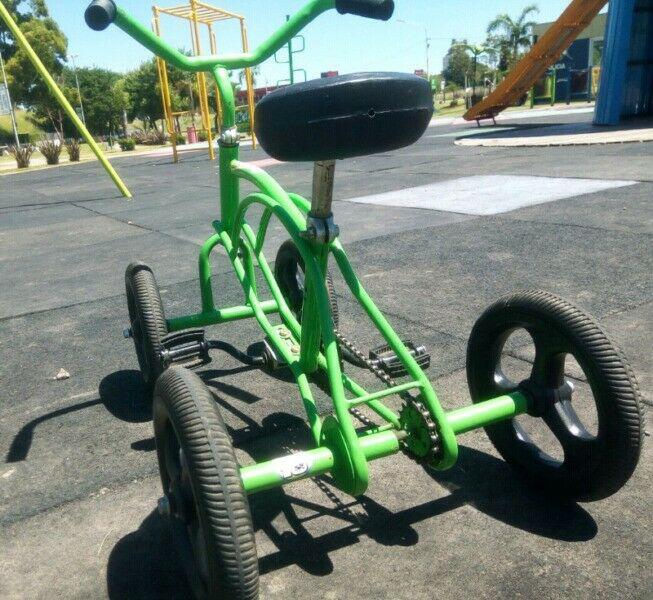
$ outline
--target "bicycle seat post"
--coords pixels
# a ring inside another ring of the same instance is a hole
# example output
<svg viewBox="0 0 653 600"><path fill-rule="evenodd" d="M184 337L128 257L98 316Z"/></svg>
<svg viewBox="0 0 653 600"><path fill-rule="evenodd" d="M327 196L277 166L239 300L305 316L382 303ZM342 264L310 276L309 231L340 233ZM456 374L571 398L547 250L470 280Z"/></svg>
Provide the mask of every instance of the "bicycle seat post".
<svg viewBox="0 0 653 600"><path fill-rule="evenodd" d="M317 243L323 243L327 244L335 240L339 234L339 229L333 219L332 207L335 171L335 160L327 160L314 162L313 189L311 208L307 218L307 229L305 237Z"/></svg>

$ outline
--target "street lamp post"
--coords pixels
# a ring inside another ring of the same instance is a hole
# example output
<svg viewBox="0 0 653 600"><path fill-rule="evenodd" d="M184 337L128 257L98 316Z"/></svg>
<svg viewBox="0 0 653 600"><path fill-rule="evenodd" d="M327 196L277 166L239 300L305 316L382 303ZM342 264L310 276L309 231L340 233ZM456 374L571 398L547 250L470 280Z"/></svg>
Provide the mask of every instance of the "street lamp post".
<svg viewBox="0 0 653 600"><path fill-rule="evenodd" d="M426 55L426 68L427 80L430 75L430 50L432 38L429 35L428 29L425 26L425 33Z"/></svg>
<svg viewBox="0 0 653 600"><path fill-rule="evenodd" d="M7 99L8 99L10 115L11 115L12 126L16 143L16 147L20 148L20 143L14 109L10 94L5 70L3 57L0 51L0 67L2 74L3 81L6 89Z"/></svg>
<svg viewBox="0 0 653 600"><path fill-rule="evenodd" d="M73 70L77 89L81 115L80 115L85 127L86 127L86 123L84 110L80 87L75 60L79 55L70 55L69 57L71 60L73 66Z"/></svg>
<svg viewBox="0 0 653 600"><path fill-rule="evenodd" d="M429 36L429 32L427 27L424 27L425 37L426 65L426 70L427 80L430 75L430 54L431 42L435 39ZM400 19L397 19L397 23L398 22L415 27L422 27L422 26L412 22Z"/></svg>

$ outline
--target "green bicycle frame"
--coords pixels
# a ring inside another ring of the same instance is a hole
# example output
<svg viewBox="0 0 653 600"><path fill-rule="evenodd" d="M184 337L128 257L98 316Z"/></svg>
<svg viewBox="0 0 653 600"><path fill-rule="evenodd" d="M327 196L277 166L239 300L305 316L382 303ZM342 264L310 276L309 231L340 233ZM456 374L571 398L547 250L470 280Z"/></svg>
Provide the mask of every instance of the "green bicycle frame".
<svg viewBox="0 0 653 600"><path fill-rule="evenodd" d="M199 254L201 312L168 320L169 332L213 325L254 317L294 375L306 411L315 449L240 468L245 491L252 493L330 471L338 487L355 496L365 493L369 480L368 461L397 453L407 433L401 430L399 416L382 402L384 398L407 391L418 394L436 422L441 442L441 453L432 467L443 470L455 464L458 453L456 435L528 412L528 400L522 393L516 392L450 412L444 411L428 378L362 286L338 240L328 244L309 241L303 236L310 204L304 197L288 193L265 171L239 161L239 145L233 134L235 123L235 100L227 70L254 66L266 60L320 14L335 7L335 0L312 0L256 50L248 54L201 57L188 57L175 50L121 9L117 9L115 24L136 40L169 63L187 71L206 71L212 74L222 98L223 132L220 141L220 193L221 219L213 223L215 234L206 241ZM405 367L409 382L370 393L342 371L325 280L329 257L334 259L351 293ZM262 249L269 223L273 217L280 221L297 247L305 263L307 296L300 324L287 304ZM210 254L219 244L226 251L245 295L244 305L219 309L215 306L211 284ZM335 416L320 418L310 386L310 377L317 368L327 374ZM356 431L349 410L358 405L368 405L386 424L361 432ZM260 301L255 278L257 265L271 293L273 300ZM256 233L247 222L247 212L255 205L263 207L263 215ZM251 182L259 190L240 201L240 179ZM273 325L269 318L271 314L278 314L283 325Z"/></svg>

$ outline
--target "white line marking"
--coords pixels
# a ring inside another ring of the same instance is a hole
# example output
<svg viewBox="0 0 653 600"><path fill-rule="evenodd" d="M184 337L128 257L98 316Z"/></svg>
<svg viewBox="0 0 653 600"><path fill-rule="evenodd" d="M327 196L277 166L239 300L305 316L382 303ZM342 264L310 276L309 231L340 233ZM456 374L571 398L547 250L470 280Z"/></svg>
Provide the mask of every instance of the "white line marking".
<svg viewBox="0 0 653 600"><path fill-rule="evenodd" d="M475 176L438 182L428 185L363 197L348 199L349 202L397 207L445 211L473 215L491 215L508 212L516 209L555 201L615 188L636 185L635 181L561 178L493 175L494 176Z"/></svg>

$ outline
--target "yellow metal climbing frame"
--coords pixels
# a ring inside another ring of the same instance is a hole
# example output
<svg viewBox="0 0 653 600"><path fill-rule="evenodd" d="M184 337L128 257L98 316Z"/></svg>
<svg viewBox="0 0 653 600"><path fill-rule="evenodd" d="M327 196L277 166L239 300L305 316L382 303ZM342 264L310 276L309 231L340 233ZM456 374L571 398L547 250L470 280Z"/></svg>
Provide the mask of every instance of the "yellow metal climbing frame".
<svg viewBox="0 0 653 600"><path fill-rule="evenodd" d="M161 15L166 15L187 20L189 24L194 56L202 56L201 27L205 26L208 31L211 54L218 54L217 41L213 26L216 22L234 20L239 21L243 52L247 53L249 49L247 29L244 16L215 7L196 0L190 0L188 4L181 5L168 8L153 6L153 30L161 38ZM164 112L168 133L176 132L175 118L189 113L188 111L174 112L172 104L168 76L167 65L161 58L157 58L157 64ZM196 73L202 127L208 142L210 159L215 160L215 151L213 141L207 81L205 73ZM245 74L247 89L247 102L250 120L250 129L252 133L252 144L256 147L254 128L255 123L253 75L251 69L247 67ZM217 123L221 122L222 108L220 102L220 94L215 90L216 105L215 109L218 116ZM175 136L171 134L174 162L178 162L179 155Z"/></svg>

